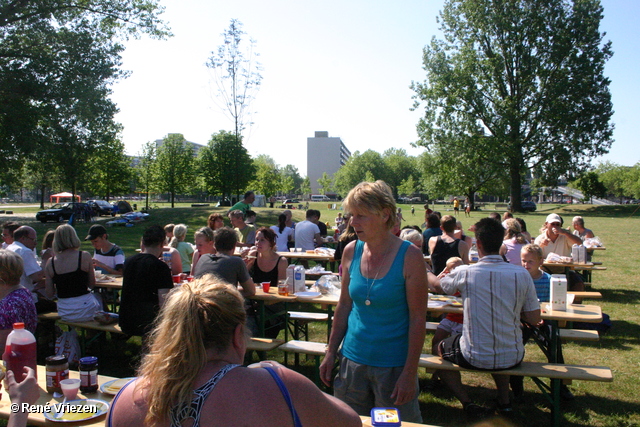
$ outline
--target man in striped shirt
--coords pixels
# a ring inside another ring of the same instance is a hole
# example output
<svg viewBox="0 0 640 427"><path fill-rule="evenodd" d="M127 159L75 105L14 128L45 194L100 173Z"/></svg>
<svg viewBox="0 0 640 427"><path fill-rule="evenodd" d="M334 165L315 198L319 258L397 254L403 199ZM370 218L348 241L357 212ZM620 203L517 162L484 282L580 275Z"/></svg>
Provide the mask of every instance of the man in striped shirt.
<svg viewBox="0 0 640 427"><path fill-rule="evenodd" d="M492 370L508 369L520 364L524 356L524 349L520 324L522 319L531 324L540 323L540 309L534 285L530 275L524 267L504 262L499 252L504 234L504 230L500 223L490 218L484 218L474 225L480 260L476 265L466 265L456 268L454 272L443 277L439 282L446 294L452 295L456 292L460 292L463 302L464 322L462 334L456 334L442 341L438 346L439 355L447 360L469 369ZM463 404L466 413L471 416L488 415L492 411L474 404L463 387L459 371L441 371L440 376ZM511 410L509 395L509 376L493 374L498 391L497 410L506 416Z"/></svg>

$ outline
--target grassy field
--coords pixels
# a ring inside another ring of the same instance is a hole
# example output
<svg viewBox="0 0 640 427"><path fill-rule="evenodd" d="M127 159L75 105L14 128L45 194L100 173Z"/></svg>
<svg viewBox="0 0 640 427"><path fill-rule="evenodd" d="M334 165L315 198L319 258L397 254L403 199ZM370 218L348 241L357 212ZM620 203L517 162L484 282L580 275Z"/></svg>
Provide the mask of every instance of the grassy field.
<svg viewBox="0 0 640 427"><path fill-rule="evenodd" d="M607 249L596 253L595 260L603 262L608 270L593 272L592 289L603 293L603 299L585 302L600 305L605 313L610 314L613 328L596 343L568 343L563 346L566 363L608 366L614 371L614 383L575 382L571 387L577 399L563 404L565 426L640 426L640 405L638 397L640 393L640 286L637 279L640 263L640 258L635 253L640 232L640 213L635 206L596 207L588 205L539 205L536 213L521 215L527 223L529 232L535 237L547 214L554 212L561 214L567 225L573 215L583 215L586 224L604 243ZM189 226L190 242L196 228L206 225L206 218L212 212L225 212L220 208L179 206L173 209L161 208L152 210L148 220L133 227L109 227L110 240L123 247L128 256L138 247L143 228L151 224L184 223ZM421 392L420 402L425 423L444 426L456 426L465 425L460 403L445 389L432 392ZM127 376L132 374L140 344L133 338L125 343L103 343L101 350L100 372L108 375ZM531 380L525 380L525 403L515 406L516 425L529 426L549 425L549 410L543 397ZM494 387L489 375L465 373L462 377L473 398L482 403L490 403L494 396ZM280 209L257 208L257 225L276 225ZM416 205L415 217L410 214L410 205L401 205L405 220L404 225L421 225L424 221L424 210L421 205ZM327 203L312 203L310 207L322 210L322 221L330 221L332 226L337 211L327 209ZM535 345L528 345L526 360L544 361L543 355ZM471 218L460 217L465 229L491 211L472 212ZM313 327L311 340L326 340L326 328ZM40 236L55 224L40 224L33 220L27 222L36 228ZM78 224L76 228L81 238L85 236L90 224ZM444 214L453 213L450 205L438 205L437 209ZM303 373L311 375L312 361L302 363ZM294 211L294 220L299 221L304 217L303 211ZM276 349L269 357L282 361L282 355ZM424 352L429 352L431 336L428 334ZM430 376L421 371L420 376L422 385ZM85 241L82 249L92 251L91 245ZM1 215L0 219L7 220L12 217ZM20 216L20 209L14 209L15 214Z"/></svg>

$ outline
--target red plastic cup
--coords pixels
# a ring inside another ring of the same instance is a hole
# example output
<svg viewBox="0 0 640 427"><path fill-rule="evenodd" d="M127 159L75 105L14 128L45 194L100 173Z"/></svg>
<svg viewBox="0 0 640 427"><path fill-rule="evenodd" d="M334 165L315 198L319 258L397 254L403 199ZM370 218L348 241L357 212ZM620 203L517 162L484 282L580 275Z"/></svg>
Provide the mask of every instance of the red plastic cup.
<svg viewBox="0 0 640 427"><path fill-rule="evenodd" d="M175 274L177 275L173 275L172 278L174 283L180 283L181 281L181 274Z"/></svg>
<svg viewBox="0 0 640 427"><path fill-rule="evenodd" d="M270 288L270 282L263 282L261 283L262 287L264 293L268 293Z"/></svg>

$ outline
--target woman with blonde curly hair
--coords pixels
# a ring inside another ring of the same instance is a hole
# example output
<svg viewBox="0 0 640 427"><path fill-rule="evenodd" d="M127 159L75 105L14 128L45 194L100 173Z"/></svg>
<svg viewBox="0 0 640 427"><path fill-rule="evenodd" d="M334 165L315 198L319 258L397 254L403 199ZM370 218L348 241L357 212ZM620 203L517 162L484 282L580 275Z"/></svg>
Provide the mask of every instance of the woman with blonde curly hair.
<svg viewBox="0 0 640 427"><path fill-rule="evenodd" d="M193 426L259 425L264 426L361 426L361 420L346 404L322 392L305 377L274 362L262 362L257 370L241 366L246 349L245 314L242 297L236 289L220 282L211 274L173 289L162 309L150 339L150 351L143 359L138 378L124 386L113 401L107 421L107 426L179 426L186 422Z"/></svg>

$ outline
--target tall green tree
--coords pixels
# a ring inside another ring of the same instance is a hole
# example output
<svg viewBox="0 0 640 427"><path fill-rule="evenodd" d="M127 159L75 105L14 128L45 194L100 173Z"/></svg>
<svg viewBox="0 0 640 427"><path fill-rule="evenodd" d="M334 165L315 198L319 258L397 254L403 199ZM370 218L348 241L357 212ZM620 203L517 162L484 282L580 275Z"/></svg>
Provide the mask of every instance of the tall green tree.
<svg viewBox="0 0 640 427"><path fill-rule="evenodd" d="M330 176L325 172L324 172L321 178L320 177L317 181L319 185L319 190L320 194L325 194L332 191L333 187L333 178Z"/></svg>
<svg viewBox="0 0 640 427"><path fill-rule="evenodd" d="M163 139L161 144L157 149L156 161L154 162L158 188L163 192L168 192L172 208L175 206L175 194L181 194L193 185L195 175L193 171L194 159L193 148L186 141L182 134L169 134Z"/></svg>
<svg viewBox="0 0 640 427"><path fill-rule="evenodd" d="M577 180L576 180L571 184L580 190L583 194L585 201L590 199L590 203L593 203L593 197L603 197L607 190L606 186L600 181L598 173L594 171L589 171L580 175Z"/></svg>
<svg viewBox="0 0 640 427"><path fill-rule="evenodd" d="M250 107L259 89L262 79L260 72L262 68L257 59L258 53L254 51L256 42L250 38L247 45L243 41L247 33L242 29L243 25L238 19L232 19L228 28L222 33L223 42L211 56L206 64L213 74L213 79L216 86L215 94L221 108L234 122L234 132L236 143L236 150L242 147L242 134L247 124L250 124ZM243 180L242 159L238 157L233 157L232 181L232 187L236 195L240 194ZM239 151L233 153L240 155Z"/></svg>
<svg viewBox="0 0 640 427"><path fill-rule="evenodd" d="M125 154L124 145L121 141L117 140L99 147L93 155L89 164L87 184L85 190L93 194L101 196L108 201L114 195L131 192L130 184L133 176L133 171L130 158Z"/></svg>
<svg viewBox="0 0 640 427"><path fill-rule="evenodd" d="M381 154L372 150L368 150L363 153L356 151L348 160L334 175L334 186L337 192L342 196L346 196L351 189L366 178L368 173L374 180L381 179L386 181L387 177L387 170Z"/></svg>
<svg viewBox="0 0 640 427"><path fill-rule="evenodd" d="M145 210L149 210L149 201L151 192L153 189L157 180L155 172L156 168L155 166L156 156L156 146L153 142L148 142L142 146L142 151L139 156L139 163L135 168L137 175L137 180L141 185L144 190L145 196Z"/></svg>
<svg viewBox="0 0 640 427"><path fill-rule="evenodd" d="M249 154L242 144L242 140L237 141L233 133L222 130L218 134L213 134L207 146L201 149L196 163L199 176L202 178L205 190L210 194L219 195L230 199L232 194L243 194L255 176L255 167Z"/></svg>
<svg viewBox="0 0 640 427"><path fill-rule="evenodd" d="M266 155L260 155L254 159L254 166L256 170L255 179L248 186L264 196L268 199L278 191L281 187L281 177L274 160L270 157Z"/></svg>
<svg viewBox="0 0 640 427"><path fill-rule="evenodd" d="M610 42L604 42L599 27L603 10L598 0L573 0L549 1L527 0L447 0L440 15L441 29L445 37L441 40L434 38L424 50L423 63L428 76L423 83L413 83L412 87L415 92L415 108L424 107L424 116L417 125L421 144L429 148L451 144L446 148L459 152L475 150L485 164L495 163L501 166L510 182L510 193L515 211L520 209L522 177L527 169L540 168L546 175L555 177L584 168L592 158L607 152L610 146L613 127L609 120L613 113L608 79L604 76L604 64L612 55Z"/></svg>
<svg viewBox="0 0 640 427"><path fill-rule="evenodd" d="M308 176L305 176L302 183L300 187L300 192L303 196L312 194L311 193L311 187L310 180Z"/></svg>
<svg viewBox="0 0 640 427"><path fill-rule="evenodd" d="M68 185L75 192L75 187L82 184L86 161L95 147L113 141L119 129L113 120L117 109L110 99L110 85L127 74L120 69L123 46L118 41L146 33L156 38L170 35L160 17L162 9L156 0L93 0L89 2L74 0L45 0L41 1L0 1L0 124L0 155L27 156L35 152L47 152L58 161Z"/></svg>
<svg viewBox="0 0 640 427"><path fill-rule="evenodd" d="M399 194L398 188L410 175L417 176L420 174L418 173L416 158L407 154L406 149L390 148L385 151L382 156L385 168L385 181L393 190L396 196Z"/></svg>
<svg viewBox="0 0 640 427"><path fill-rule="evenodd" d="M289 164L280 169L282 185L282 189L281 190L284 194L288 195L293 192L298 194L303 193L300 188L304 179L300 176L298 169L293 165Z"/></svg>
<svg viewBox="0 0 640 427"><path fill-rule="evenodd" d="M620 199L621 203L624 196L630 193L626 193L625 184L628 173L631 168L607 161L606 162L602 162L597 166L595 170L599 175L600 179L606 187L609 194Z"/></svg>

